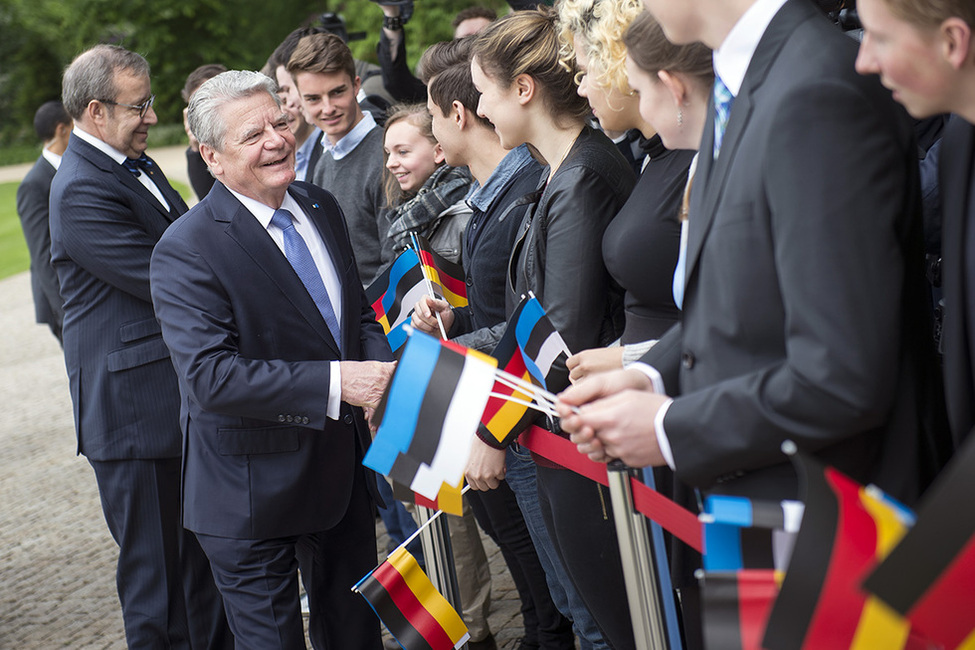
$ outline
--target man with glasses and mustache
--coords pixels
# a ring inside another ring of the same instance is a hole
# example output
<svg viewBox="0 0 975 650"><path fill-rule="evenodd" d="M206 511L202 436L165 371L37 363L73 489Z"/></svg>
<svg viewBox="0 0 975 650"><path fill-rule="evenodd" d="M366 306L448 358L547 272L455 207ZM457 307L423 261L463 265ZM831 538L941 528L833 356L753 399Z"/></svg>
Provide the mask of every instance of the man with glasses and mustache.
<svg viewBox="0 0 975 650"><path fill-rule="evenodd" d="M79 55L63 73L63 104L76 125L52 185L50 206L51 252L65 305L64 352L74 410L79 452L87 457L94 471L106 520L119 549L117 586L129 648L197 648L232 647L233 643L208 564L195 538L183 530L179 517L181 442L177 378L152 307L149 290L149 262L153 247L170 224L188 208L155 163L145 155L148 129L156 122L147 61L139 55L116 46L98 45Z"/></svg>

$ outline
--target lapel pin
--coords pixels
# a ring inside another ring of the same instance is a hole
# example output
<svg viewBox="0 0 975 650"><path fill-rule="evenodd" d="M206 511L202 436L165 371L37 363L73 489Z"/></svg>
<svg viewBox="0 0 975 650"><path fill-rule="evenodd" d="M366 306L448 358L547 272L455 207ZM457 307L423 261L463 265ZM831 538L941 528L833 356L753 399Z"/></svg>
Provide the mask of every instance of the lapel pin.
<svg viewBox="0 0 975 650"><path fill-rule="evenodd" d="M313 203L312 206L315 209L319 209L319 205L317 203Z"/></svg>

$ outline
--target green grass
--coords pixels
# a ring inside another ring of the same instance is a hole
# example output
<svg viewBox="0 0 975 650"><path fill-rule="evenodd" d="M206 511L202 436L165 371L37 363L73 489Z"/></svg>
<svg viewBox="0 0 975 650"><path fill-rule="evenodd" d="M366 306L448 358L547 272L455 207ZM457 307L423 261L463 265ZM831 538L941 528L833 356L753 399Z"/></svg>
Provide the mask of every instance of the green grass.
<svg viewBox="0 0 975 650"><path fill-rule="evenodd" d="M16 182L0 183L0 280L28 269L30 264L29 255L19 219L16 210L16 188L20 184ZM192 190L186 185L177 181L171 181L172 186L187 200L193 196Z"/></svg>
<svg viewBox="0 0 975 650"><path fill-rule="evenodd" d="M0 280L16 273L29 269L29 256L26 244L16 210L16 189L19 183L14 182L0 183Z"/></svg>

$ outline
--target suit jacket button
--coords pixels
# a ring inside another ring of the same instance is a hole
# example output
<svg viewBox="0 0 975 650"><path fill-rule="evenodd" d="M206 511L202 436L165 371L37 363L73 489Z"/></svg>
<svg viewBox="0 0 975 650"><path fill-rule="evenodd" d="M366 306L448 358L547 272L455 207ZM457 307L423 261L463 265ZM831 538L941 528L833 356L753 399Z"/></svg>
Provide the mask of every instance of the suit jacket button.
<svg viewBox="0 0 975 650"><path fill-rule="evenodd" d="M683 367L688 370L693 368L695 363L695 358L693 354L689 352L682 353L681 362Z"/></svg>
<svg viewBox="0 0 975 650"><path fill-rule="evenodd" d="M472 276L468 276L466 279L466 282L467 286L473 286L474 283L473 280Z"/></svg>
<svg viewBox="0 0 975 650"><path fill-rule="evenodd" d="M354 420L352 415L350 414L346 414L343 419L344 423L348 425L352 424Z"/></svg>
<svg viewBox="0 0 975 650"><path fill-rule="evenodd" d="M294 420L293 416L289 415L286 416L286 421L290 423Z"/></svg>
<svg viewBox="0 0 975 650"><path fill-rule="evenodd" d="M285 422L285 417L283 414L279 414L277 418L279 422Z"/></svg>
<svg viewBox="0 0 975 650"><path fill-rule="evenodd" d="M303 417L301 423L304 424L308 424L309 422L309 418L307 417Z"/></svg>

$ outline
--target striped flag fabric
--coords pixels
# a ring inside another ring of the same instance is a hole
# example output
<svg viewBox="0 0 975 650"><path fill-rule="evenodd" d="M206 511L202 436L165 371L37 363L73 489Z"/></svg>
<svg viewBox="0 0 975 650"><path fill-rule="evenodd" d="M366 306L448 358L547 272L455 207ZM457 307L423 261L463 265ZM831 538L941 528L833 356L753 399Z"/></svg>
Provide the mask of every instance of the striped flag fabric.
<svg viewBox="0 0 975 650"><path fill-rule="evenodd" d="M504 334L491 355L498 360L499 367L511 375L534 385L546 388L555 361L561 359L561 367L565 369L565 361L570 354L564 342L547 317L538 300L532 296L523 298L512 314ZM519 402L531 402L533 398L531 394L497 381L485 408L481 420L481 437L487 444L504 449L536 419L537 411Z"/></svg>
<svg viewBox="0 0 975 650"><path fill-rule="evenodd" d="M772 538L797 533L802 518L803 504L797 501L766 501L726 495L713 495L705 498L704 511L700 518L703 524L703 540L704 544L703 563L706 572L730 572L746 569L784 569L788 558L776 557Z"/></svg>
<svg viewBox="0 0 975 650"><path fill-rule="evenodd" d="M405 328L409 323L413 307L428 291L418 255L413 249L406 249L366 290L367 299L376 314L376 318L384 330L393 351L397 351L405 343L407 336Z"/></svg>
<svg viewBox="0 0 975 650"><path fill-rule="evenodd" d="M431 500L418 493L414 493L415 497L414 501L416 505L428 508L434 510L443 510L445 513L457 516L463 516L463 498L462 494L463 482L457 485L442 484L436 498Z"/></svg>
<svg viewBox="0 0 975 650"><path fill-rule="evenodd" d="M516 341L523 354L523 359L527 370L541 387L548 389L553 385L556 390L568 385L568 376L565 363L571 354L563 339L546 315L538 299L531 295L520 303L520 310L514 312L507 328L514 328Z"/></svg>
<svg viewBox="0 0 975 650"><path fill-rule="evenodd" d="M768 617L782 581L782 573L771 569L745 569L736 571L705 571L701 580L704 643L707 650L758 650L762 648L762 639Z"/></svg>
<svg viewBox="0 0 975 650"><path fill-rule="evenodd" d="M793 457L805 490L805 510L790 564L770 616L764 639L764 646L776 650L836 648L893 650L908 647L910 625L883 602L862 590L861 581L893 548L911 525L913 517L909 510L875 488L862 486L833 468L824 468L811 458L797 452Z"/></svg>
<svg viewBox="0 0 975 650"><path fill-rule="evenodd" d="M440 340L412 330L400 360L374 417L379 424L377 433L363 461L366 466L403 484L429 499L436 499L442 484L457 485L461 482L479 420L495 380L496 361L491 357L449 342Z"/></svg>
<svg viewBox="0 0 975 650"><path fill-rule="evenodd" d="M421 236L416 235L417 253L426 276L434 286L434 291L438 298L445 300L453 307L462 307L468 305L465 274L462 266L446 259L435 252L428 241Z"/></svg>
<svg viewBox="0 0 975 650"><path fill-rule="evenodd" d="M887 603L908 620L917 631L948 648L975 649L975 511L967 501L975 491L975 438L969 437L969 442L958 454L924 496L918 509L916 524L865 582L864 587Z"/></svg>
<svg viewBox="0 0 975 650"><path fill-rule="evenodd" d="M354 591L362 595L374 610L392 635L405 650L448 650L461 648L469 639L468 629L459 615L436 589L411 555L405 548L398 548L380 565L353 587Z"/></svg>

